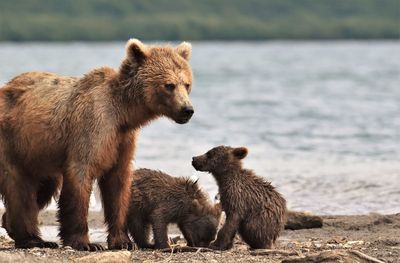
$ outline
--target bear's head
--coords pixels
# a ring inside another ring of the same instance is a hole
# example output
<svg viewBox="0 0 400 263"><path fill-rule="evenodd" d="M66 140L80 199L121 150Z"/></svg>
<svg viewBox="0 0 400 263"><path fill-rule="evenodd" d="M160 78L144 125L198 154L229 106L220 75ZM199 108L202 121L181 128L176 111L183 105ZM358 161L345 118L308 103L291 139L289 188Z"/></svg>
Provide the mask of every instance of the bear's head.
<svg viewBox="0 0 400 263"><path fill-rule="evenodd" d="M243 147L234 148L227 146L219 146L214 148L213 148L203 155L197 156L192 158L192 164L195 169L199 171L205 171L213 173L222 173L230 169L236 169L241 167L241 160L245 158L248 152L247 148Z"/></svg>
<svg viewBox="0 0 400 263"><path fill-rule="evenodd" d="M215 238L218 228L222 211L221 205L219 204L212 205L207 202L203 200L194 199L192 202L192 206L188 214L184 220L178 224L179 227L187 242L187 245L193 247L208 247L209 245Z"/></svg>
<svg viewBox="0 0 400 263"><path fill-rule="evenodd" d="M127 42L126 49L126 58L121 66L120 71L126 86L135 87L134 92L128 93L127 97L131 96L130 101L140 102L152 116L166 116L180 124L188 122L192 116L194 112L189 96L192 86L192 73L191 68L188 62L191 54L191 43L184 42L175 47L166 45L162 46L149 46L136 39L132 39Z"/></svg>

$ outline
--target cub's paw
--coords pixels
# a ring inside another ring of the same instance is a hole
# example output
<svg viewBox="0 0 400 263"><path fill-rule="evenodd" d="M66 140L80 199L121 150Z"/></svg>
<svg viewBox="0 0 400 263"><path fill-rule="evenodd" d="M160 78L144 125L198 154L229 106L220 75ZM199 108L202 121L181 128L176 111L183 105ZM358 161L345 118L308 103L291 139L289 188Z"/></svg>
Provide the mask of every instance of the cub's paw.
<svg viewBox="0 0 400 263"><path fill-rule="evenodd" d="M213 241L215 242L212 242L209 246L210 249L224 251L224 250L228 250L232 248L232 244L221 244L217 242Z"/></svg>
<svg viewBox="0 0 400 263"><path fill-rule="evenodd" d="M165 242L157 243L157 241L154 247L156 249L165 249L170 248L169 244L167 242L163 243Z"/></svg>
<svg viewBox="0 0 400 263"><path fill-rule="evenodd" d="M153 244L137 244L137 247L141 249L153 249L151 250L155 249L155 245Z"/></svg>

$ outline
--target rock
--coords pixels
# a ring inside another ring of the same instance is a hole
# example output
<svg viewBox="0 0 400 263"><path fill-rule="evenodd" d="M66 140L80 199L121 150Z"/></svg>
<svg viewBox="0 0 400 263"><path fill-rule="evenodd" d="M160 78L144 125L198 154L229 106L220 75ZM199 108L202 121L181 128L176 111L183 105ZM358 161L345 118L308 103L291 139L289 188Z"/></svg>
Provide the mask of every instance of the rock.
<svg viewBox="0 0 400 263"><path fill-rule="evenodd" d="M287 222L285 226L285 229L294 230L304 229L317 228L321 228L323 225L323 221L321 217L308 214L303 212L289 211L288 214L288 218Z"/></svg>
<svg viewBox="0 0 400 263"><path fill-rule="evenodd" d="M375 225L387 224L391 224L394 223L392 219L391 219L387 216L380 216L380 217L376 219L373 223Z"/></svg>
<svg viewBox="0 0 400 263"><path fill-rule="evenodd" d="M130 258L131 256L131 252L127 251L117 251L115 252L104 252L92 253L86 256L74 259L74 262L85 263L110 263L131 262Z"/></svg>

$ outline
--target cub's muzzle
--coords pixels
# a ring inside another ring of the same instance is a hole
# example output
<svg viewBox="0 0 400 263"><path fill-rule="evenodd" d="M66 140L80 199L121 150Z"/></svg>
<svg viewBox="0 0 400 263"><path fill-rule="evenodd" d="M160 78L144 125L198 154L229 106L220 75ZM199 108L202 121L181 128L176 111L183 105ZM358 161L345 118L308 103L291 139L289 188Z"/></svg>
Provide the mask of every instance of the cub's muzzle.
<svg viewBox="0 0 400 263"><path fill-rule="evenodd" d="M201 171L206 171L202 168L204 168L202 164L201 157L197 156L199 157L193 157L192 160L192 165L196 170Z"/></svg>

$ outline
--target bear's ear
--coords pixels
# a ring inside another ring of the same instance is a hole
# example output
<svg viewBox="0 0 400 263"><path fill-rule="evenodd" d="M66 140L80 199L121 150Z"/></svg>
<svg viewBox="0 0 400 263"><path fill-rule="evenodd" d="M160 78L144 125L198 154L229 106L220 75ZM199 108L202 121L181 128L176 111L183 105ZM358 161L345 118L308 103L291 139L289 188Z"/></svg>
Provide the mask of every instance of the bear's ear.
<svg viewBox="0 0 400 263"><path fill-rule="evenodd" d="M129 39L126 45L126 49L127 57L132 60L141 62L142 61L147 57L149 52L148 47L139 40L137 39Z"/></svg>
<svg viewBox="0 0 400 263"><path fill-rule="evenodd" d="M201 215L202 213L203 207L197 199L194 199L192 202L193 212L197 215Z"/></svg>
<svg viewBox="0 0 400 263"><path fill-rule="evenodd" d="M213 212L214 216L219 219L221 215L222 211L222 208L221 203L216 203L215 205L214 203Z"/></svg>
<svg viewBox="0 0 400 263"><path fill-rule="evenodd" d="M182 42L182 43L178 45L175 49L178 54L183 58L188 61L190 59L192 47L190 43L188 42Z"/></svg>
<svg viewBox="0 0 400 263"><path fill-rule="evenodd" d="M242 159L246 157L248 153L248 152L247 148L243 147L237 147L239 148L234 148L233 152L234 156L238 159Z"/></svg>
<svg viewBox="0 0 400 263"><path fill-rule="evenodd" d="M186 185L185 186L186 191L193 193L197 192L198 190L198 185L197 185L199 178L196 176L192 175L187 181Z"/></svg>

